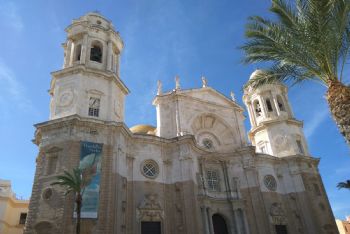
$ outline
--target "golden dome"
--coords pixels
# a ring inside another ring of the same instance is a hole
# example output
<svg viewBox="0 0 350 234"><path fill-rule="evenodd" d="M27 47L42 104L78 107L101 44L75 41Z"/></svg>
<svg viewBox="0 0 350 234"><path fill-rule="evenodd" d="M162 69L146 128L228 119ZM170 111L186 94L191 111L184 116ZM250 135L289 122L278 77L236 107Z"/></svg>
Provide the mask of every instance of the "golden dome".
<svg viewBox="0 0 350 234"><path fill-rule="evenodd" d="M146 134L155 135L155 133L156 127L150 125L146 125L140 124L141 125L136 125L130 128L130 131L133 133L142 134Z"/></svg>

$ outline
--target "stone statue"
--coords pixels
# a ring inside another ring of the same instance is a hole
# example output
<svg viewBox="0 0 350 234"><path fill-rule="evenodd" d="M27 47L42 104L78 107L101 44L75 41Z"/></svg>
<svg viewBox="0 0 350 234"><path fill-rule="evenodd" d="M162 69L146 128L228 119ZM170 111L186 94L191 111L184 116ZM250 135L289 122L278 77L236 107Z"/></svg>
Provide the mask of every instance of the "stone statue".
<svg viewBox="0 0 350 234"><path fill-rule="evenodd" d="M235 99L235 95L232 90L230 93L232 100L232 101L236 101Z"/></svg>
<svg viewBox="0 0 350 234"><path fill-rule="evenodd" d="M274 203L273 203L270 208L270 215L273 216L282 216L284 215L284 211L283 211L281 203L276 203L278 202Z"/></svg>
<svg viewBox="0 0 350 234"><path fill-rule="evenodd" d="M162 83L159 79L157 82L157 95L161 95L162 93Z"/></svg>
<svg viewBox="0 0 350 234"><path fill-rule="evenodd" d="M176 75L175 79L175 83L176 85L175 90L180 90L180 79L178 75Z"/></svg>
<svg viewBox="0 0 350 234"><path fill-rule="evenodd" d="M203 76L201 77L202 81L202 86L203 88L207 87L207 79Z"/></svg>

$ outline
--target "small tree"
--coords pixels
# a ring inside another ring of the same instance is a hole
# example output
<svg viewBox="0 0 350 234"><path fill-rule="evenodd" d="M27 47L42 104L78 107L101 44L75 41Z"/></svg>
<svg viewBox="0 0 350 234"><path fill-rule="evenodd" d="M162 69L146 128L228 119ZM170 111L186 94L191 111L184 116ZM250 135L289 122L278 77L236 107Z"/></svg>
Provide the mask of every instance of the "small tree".
<svg viewBox="0 0 350 234"><path fill-rule="evenodd" d="M83 172L84 171L79 168L73 168L73 173L67 172L69 171L64 171L64 174L56 177L57 181L56 181L50 184L53 185L59 185L65 187L66 190L65 195L67 195L72 192L73 192L75 196L76 210L77 217L76 222L76 234L80 234L80 224L81 216L82 198L83 192L86 185L83 178Z"/></svg>
<svg viewBox="0 0 350 234"><path fill-rule="evenodd" d="M338 189L343 189L341 188L349 189L350 191L350 180L346 180L346 182L339 182L337 186Z"/></svg>

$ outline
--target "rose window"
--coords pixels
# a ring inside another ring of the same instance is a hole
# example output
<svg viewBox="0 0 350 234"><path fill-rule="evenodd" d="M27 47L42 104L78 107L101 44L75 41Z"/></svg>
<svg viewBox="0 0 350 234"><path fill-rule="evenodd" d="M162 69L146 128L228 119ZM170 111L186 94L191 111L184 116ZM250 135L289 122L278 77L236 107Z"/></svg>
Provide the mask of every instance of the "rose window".
<svg viewBox="0 0 350 234"><path fill-rule="evenodd" d="M142 163L141 170L142 174L146 177L154 179L155 178L156 178L159 173L159 169L158 165L155 161L151 160L147 160Z"/></svg>

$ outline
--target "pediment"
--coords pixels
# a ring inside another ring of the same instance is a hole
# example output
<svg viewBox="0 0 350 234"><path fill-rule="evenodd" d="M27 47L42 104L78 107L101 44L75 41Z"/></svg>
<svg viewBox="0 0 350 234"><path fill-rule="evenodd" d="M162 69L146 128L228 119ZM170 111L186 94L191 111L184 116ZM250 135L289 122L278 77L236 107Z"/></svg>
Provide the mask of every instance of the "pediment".
<svg viewBox="0 0 350 234"><path fill-rule="evenodd" d="M88 93L100 96L103 96L104 94L104 93L98 90L94 89L91 89L87 91Z"/></svg>
<svg viewBox="0 0 350 234"><path fill-rule="evenodd" d="M182 91L181 94L183 96L190 97L197 100L214 104L230 108L235 107L241 110L243 110L241 106L240 106L234 101L228 98L224 95L213 89L209 87L204 88L187 90Z"/></svg>

